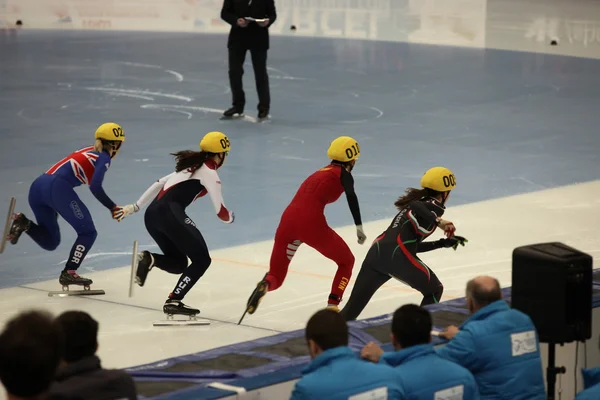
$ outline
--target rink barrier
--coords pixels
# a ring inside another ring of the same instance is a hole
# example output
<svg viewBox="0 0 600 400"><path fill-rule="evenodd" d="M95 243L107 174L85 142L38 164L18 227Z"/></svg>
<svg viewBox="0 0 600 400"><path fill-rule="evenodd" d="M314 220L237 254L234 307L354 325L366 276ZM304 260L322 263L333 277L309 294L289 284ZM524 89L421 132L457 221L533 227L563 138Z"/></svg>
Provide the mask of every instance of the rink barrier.
<svg viewBox="0 0 600 400"><path fill-rule="evenodd" d="M181 400L234 398L239 395L239 390L227 390L226 386L219 388L208 386L217 383L243 389L247 392L299 379L310 359L304 336L304 328L250 341L235 344L197 353L167 359L126 369L136 382L140 399L167 400ZM368 343L372 341L380 345L384 351L394 350L390 341L390 327L393 313L349 322L349 347L357 354ZM431 312L435 332L440 332L449 324L459 325L468 318L468 308L464 297L425 307ZM600 308L600 270L594 272L593 293L593 308ZM510 305L511 295L511 288L502 289L504 298ZM433 335L431 344L438 345L446 343L444 339Z"/></svg>

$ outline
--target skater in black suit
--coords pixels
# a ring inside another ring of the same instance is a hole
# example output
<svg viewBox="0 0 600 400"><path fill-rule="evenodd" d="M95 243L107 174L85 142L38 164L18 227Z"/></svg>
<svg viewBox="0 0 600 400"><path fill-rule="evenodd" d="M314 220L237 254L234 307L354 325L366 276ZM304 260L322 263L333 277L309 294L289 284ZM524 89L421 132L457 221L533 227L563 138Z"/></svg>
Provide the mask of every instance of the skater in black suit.
<svg viewBox="0 0 600 400"><path fill-rule="evenodd" d="M268 117L270 108L270 91L266 64L269 45L269 28L277 18L274 0L224 0L220 17L231 25L228 41L229 75L232 97L232 107L224 112L223 117L230 118L242 115L245 107L245 95L242 82L243 66L247 51L250 51L259 100L258 109L258 119L264 119Z"/></svg>

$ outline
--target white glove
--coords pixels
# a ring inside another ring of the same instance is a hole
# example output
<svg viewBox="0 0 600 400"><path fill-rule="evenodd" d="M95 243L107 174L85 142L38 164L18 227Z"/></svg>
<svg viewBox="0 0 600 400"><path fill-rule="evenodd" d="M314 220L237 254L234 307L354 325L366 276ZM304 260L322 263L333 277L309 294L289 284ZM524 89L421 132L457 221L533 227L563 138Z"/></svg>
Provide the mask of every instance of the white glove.
<svg viewBox="0 0 600 400"><path fill-rule="evenodd" d="M356 225L357 233L358 243L362 245L366 240L367 238L366 234L364 233L362 225L358 225L357 227Z"/></svg>
<svg viewBox="0 0 600 400"><path fill-rule="evenodd" d="M115 215L115 219L119 222L126 217L135 213L139 211L139 207L135 204L131 204L121 207L120 208L120 212Z"/></svg>

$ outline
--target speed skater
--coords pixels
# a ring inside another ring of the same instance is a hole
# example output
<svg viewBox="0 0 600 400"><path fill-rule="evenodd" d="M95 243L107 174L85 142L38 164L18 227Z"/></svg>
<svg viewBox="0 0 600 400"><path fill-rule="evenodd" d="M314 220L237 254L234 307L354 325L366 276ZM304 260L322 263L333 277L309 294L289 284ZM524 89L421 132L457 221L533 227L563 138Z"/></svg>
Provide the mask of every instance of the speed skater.
<svg viewBox="0 0 600 400"><path fill-rule="evenodd" d="M103 188L103 180L112 160L119 152L125 137L122 127L115 123L103 123L96 131L94 145L74 152L57 163L34 181L30 187L28 199L36 221L29 220L23 213L16 213L7 238L13 245L17 244L22 233L26 233L43 249L53 251L59 246L61 237L58 222L58 215L62 216L73 228L78 235L65 266L59 277L60 285L67 286L73 284L88 287L92 284L92 280L79 276L77 271L95 241L97 234L92 217L86 206L79 198L74 189L83 184L88 185L93 195L111 212L112 218L120 221L132 212L131 208L119 207L108 197Z"/></svg>
<svg viewBox="0 0 600 400"><path fill-rule="evenodd" d="M359 244L363 244L366 239L362 226L359 204L354 188L354 180L351 173L360 154L359 143L349 136L340 136L331 143L327 153L331 163L315 172L302 183L293 199L283 213L275 235L274 246L271 254L269 271L259 283L247 302L246 312L251 314L255 312L261 299L267 292L276 290L283 284L291 261L297 250L303 243L313 248L337 264L337 269L327 301L327 306L336 310L342 299L343 294L351 276L355 259L349 247L344 241L327 223L324 213L325 206L336 201L345 192L356 229Z"/></svg>
<svg viewBox="0 0 600 400"><path fill-rule="evenodd" d="M392 277L423 293L421 306L438 303L442 297L443 285L433 271L418 258L417 254L440 248L457 248L459 244L463 246L468 242L464 237L454 235L455 227L452 222L442 219L450 193L456 186L455 176L449 169L442 167L434 167L425 172L421 180L421 189L408 188L405 195L394 202L399 211L385 232L375 239L364 260L354 285L350 298L341 313L348 321L357 319L376 291ZM435 231L437 227L443 230L446 237L436 241L422 242Z"/></svg>
<svg viewBox="0 0 600 400"><path fill-rule="evenodd" d="M147 189L135 204L131 205L135 213L150 203L145 213L144 219L147 230L164 254L152 253L144 250L139 256L139 261L136 272L136 284L143 286L151 269L157 267L169 273L180 275L179 280L163 306L164 313L169 315L178 314L194 316L201 311L186 305L181 301L189 291L204 274L212 263L207 245L201 233L186 212L186 208L198 198L209 194L217 215L223 222L229 224L234 221L234 214L225 207L222 196L221 181L216 170L223 165L230 150L229 138L221 132L210 132L204 136L199 145L200 151L187 150L174 153L176 160L175 172L161 178ZM188 267L188 256L192 263Z"/></svg>

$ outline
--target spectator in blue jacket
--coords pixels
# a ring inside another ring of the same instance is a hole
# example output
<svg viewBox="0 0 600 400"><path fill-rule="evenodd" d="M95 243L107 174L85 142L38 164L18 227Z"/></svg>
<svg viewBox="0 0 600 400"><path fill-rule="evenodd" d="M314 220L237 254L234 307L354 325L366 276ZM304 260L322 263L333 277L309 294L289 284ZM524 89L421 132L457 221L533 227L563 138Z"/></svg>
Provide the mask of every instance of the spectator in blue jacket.
<svg viewBox="0 0 600 400"><path fill-rule="evenodd" d="M394 369L388 366L370 363L359 358L348 346L348 328L344 317L336 311L326 309L317 312L310 319L307 324L305 335L312 361L303 372L303 376L296 384L290 398L292 400L312 399L317 400L345 400L355 395L362 395L371 400L387 400L406 399L402 383Z"/></svg>
<svg viewBox="0 0 600 400"><path fill-rule="evenodd" d="M600 365L599 367L587 369L582 369L582 373L584 384L584 390L578 393L574 400L596 400L600 399Z"/></svg>
<svg viewBox="0 0 600 400"><path fill-rule="evenodd" d="M432 319L428 310L414 304L407 304L396 310L393 317L391 339L396 352L385 353L378 345L372 342L366 345L360 354L365 358L371 361L389 365L395 368L403 380L407 397L412 400L428 400L441 398L445 399L450 398L454 400L480 400L479 391L473 375L466 369L455 363L438 356L431 342Z"/></svg>
<svg viewBox="0 0 600 400"><path fill-rule="evenodd" d="M520 400L546 400L546 395L537 332L531 319L525 314L509 307L503 299L499 282L494 277L482 276L467 282L466 295L467 304L471 315L460 327L450 326L440 335L450 340L447 345L437 350L439 355L463 366L472 372L477 382L482 399L487 400L503 399Z"/></svg>

